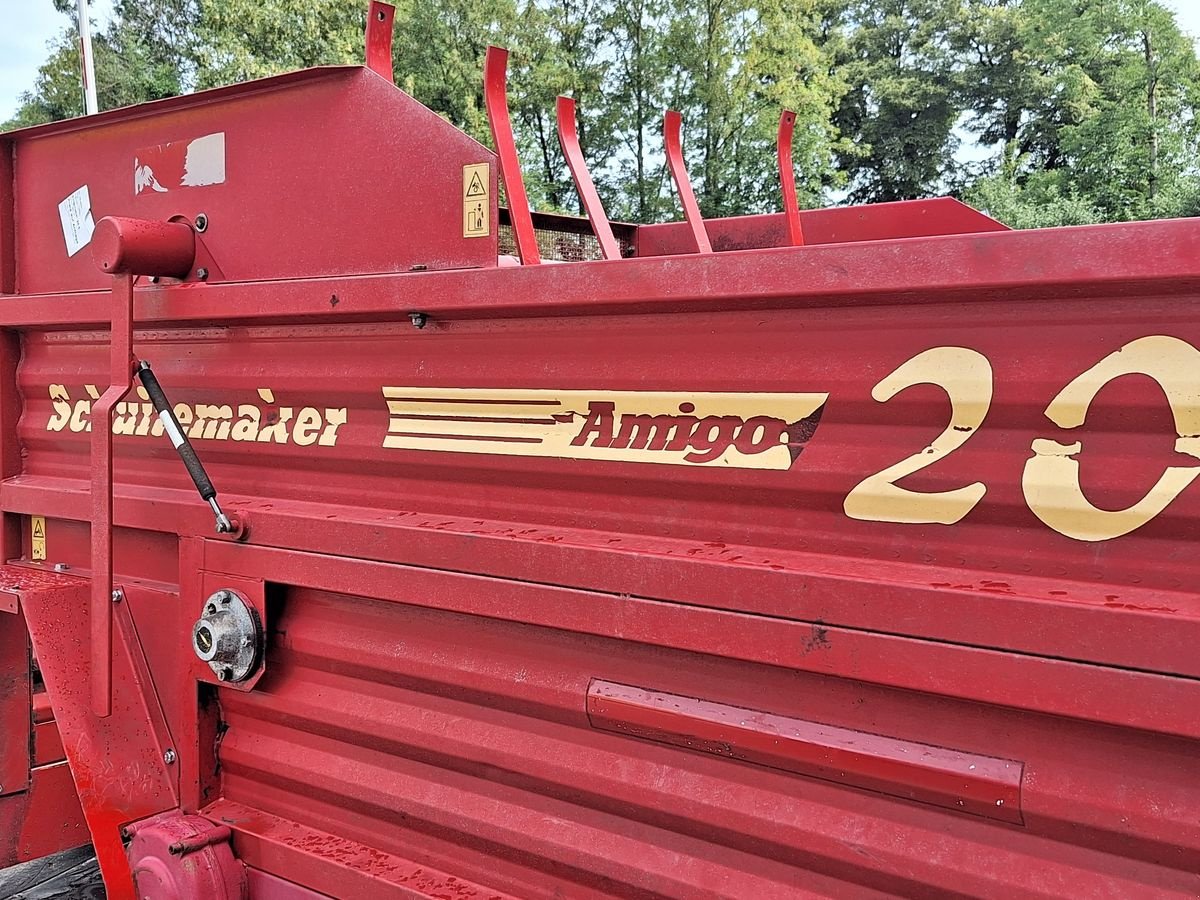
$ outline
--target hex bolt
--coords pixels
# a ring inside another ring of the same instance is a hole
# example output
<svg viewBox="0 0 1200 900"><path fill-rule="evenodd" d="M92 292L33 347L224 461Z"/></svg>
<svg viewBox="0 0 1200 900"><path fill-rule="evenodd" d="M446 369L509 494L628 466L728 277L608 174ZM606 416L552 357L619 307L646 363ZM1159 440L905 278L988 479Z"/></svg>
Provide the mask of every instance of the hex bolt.
<svg viewBox="0 0 1200 900"><path fill-rule="evenodd" d="M176 762L177 756L176 751L171 748L167 748L163 755L163 760L166 765L172 765Z"/></svg>
<svg viewBox="0 0 1200 900"><path fill-rule="evenodd" d="M410 320L413 326L418 329L423 329L427 322L427 315L421 312L410 312Z"/></svg>
<svg viewBox="0 0 1200 900"><path fill-rule="evenodd" d="M223 604L228 604L231 599L231 595L227 592L222 592L218 601Z"/></svg>
<svg viewBox="0 0 1200 900"><path fill-rule="evenodd" d="M225 667L218 672L218 679L223 682L231 680L234 674L231 668Z"/></svg>
<svg viewBox="0 0 1200 900"><path fill-rule="evenodd" d="M194 225L195 232L202 233L207 230L209 223L207 215L204 213L198 213L195 218Z"/></svg>
<svg viewBox="0 0 1200 900"><path fill-rule="evenodd" d="M201 267L197 269L196 274L197 279L201 281L206 281L209 276L209 271L206 267Z"/></svg>
<svg viewBox="0 0 1200 900"><path fill-rule="evenodd" d="M111 599L113 603L119 603L123 598L123 593L121 589L114 589L111 595Z"/></svg>
<svg viewBox="0 0 1200 900"><path fill-rule="evenodd" d="M65 563L60 562L53 565L56 572L65 572L70 569L70 565Z"/></svg>

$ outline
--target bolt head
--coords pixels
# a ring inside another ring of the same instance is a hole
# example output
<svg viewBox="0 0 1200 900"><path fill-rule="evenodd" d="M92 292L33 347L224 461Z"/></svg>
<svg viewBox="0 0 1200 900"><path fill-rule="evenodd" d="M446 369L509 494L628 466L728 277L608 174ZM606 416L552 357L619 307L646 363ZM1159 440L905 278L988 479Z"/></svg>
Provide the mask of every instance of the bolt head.
<svg viewBox="0 0 1200 900"><path fill-rule="evenodd" d="M54 570L57 572L65 572L70 569L70 565L62 562L54 564Z"/></svg>
<svg viewBox="0 0 1200 900"><path fill-rule="evenodd" d="M176 762L177 756L176 752L173 749L169 748L164 752L163 758L165 765L172 765Z"/></svg>
<svg viewBox="0 0 1200 900"><path fill-rule="evenodd" d="M228 680L232 674L231 670L227 668L223 668L217 672L217 676L219 680L223 682Z"/></svg>
<svg viewBox="0 0 1200 900"><path fill-rule="evenodd" d="M194 227L195 231L201 233L207 230L208 224L209 224L207 215L203 213L200 213L196 215L194 222Z"/></svg>
<svg viewBox="0 0 1200 900"><path fill-rule="evenodd" d="M111 599L113 603L119 603L123 598L123 592L119 589L112 590Z"/></svg>
<svg viewBox="0 0 1200 900"><path fill-rule="evenodd" d="M196 276L198 280L203 281L207 280L209 276L209 270L204 267L199 267L196 272Z"/></svg>

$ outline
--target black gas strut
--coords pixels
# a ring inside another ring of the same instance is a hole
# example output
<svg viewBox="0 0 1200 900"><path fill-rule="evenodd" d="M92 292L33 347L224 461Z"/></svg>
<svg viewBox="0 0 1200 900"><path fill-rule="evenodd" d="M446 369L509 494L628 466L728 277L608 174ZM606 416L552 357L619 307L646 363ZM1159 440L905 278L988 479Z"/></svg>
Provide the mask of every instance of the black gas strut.
<svg viewBox="0 0 1200 900"><path fill-rule="evenodd" d="M217 498L217 492L196 453L189 441L148 362L142 359L136 372L144 386L170 440L181 459L202 499L210 505L216 517L216 532L221 533L233 532L232 523L222 510Z"/></svg>

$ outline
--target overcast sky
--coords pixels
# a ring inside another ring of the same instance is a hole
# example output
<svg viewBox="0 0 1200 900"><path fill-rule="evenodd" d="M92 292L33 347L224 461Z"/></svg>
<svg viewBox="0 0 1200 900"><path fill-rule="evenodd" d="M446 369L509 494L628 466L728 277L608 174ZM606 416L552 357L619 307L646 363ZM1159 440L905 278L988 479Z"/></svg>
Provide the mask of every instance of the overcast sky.
<svg viewBox="0 0 1200 900"><path fill-rule="evenodd" d="M18 107L20 94L32 87L38 67L47 56L46 44L67 24L67 18L55 11L51 0L0 0L0 82L0 123L9 119ZM1200 39L1200 0L1160 0L1166 5L1176 10L1181 26L1194 37ZM93 18L103 25L111 14L113 0L91 0Z"/></svg>

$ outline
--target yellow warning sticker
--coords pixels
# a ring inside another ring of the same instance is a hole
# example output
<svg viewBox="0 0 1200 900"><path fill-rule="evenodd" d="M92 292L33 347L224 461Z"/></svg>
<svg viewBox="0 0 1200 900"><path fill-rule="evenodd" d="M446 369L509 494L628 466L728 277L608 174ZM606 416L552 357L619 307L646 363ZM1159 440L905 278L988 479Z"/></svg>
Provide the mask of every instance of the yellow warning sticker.
<svg viewBox="0 0 1200 900"><path fill-rule="evenodd" d="M490 195L490 163L469 164L463 167L463 237L485 237L489 235L491 214L489 199Z"/></svg>
<svg viewBox="0 0 1200 900"><path fill-rule="evenodd" d="M45 518L41 516L33 516L31 519L31 533L32 537L31 546L31 557L33 561L45 560L47 557L46 544L46 533Z"/></svg>

